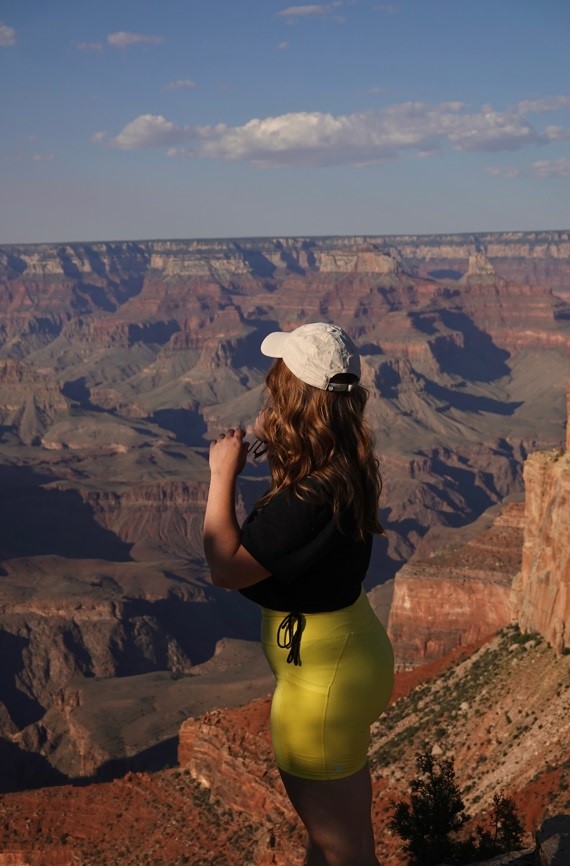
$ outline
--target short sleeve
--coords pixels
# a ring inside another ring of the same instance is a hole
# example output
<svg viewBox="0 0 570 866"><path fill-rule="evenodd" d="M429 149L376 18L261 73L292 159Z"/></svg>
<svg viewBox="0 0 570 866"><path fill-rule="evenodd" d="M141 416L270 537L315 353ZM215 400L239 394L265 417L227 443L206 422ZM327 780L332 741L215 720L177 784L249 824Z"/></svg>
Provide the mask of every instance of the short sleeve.
<svg viewBox="0 0 570 866"><path fill-rule="evenodd" d="M304 575L324 554L329 552L335 537L335 523L331 507L327 503L305 501L298 498L289 488L275 495L264 508L249 515L242 528L241 543L248 552L275 577L285 583L293 582Z"/></svg>

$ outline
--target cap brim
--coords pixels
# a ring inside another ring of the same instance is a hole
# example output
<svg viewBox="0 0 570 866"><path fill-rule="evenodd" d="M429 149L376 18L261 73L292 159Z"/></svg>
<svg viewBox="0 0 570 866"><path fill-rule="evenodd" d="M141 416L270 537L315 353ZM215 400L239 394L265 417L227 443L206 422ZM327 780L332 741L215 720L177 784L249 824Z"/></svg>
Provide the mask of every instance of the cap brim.
<svg viewBox="0 0 570 866"><path fill-rule="evenodd" d="M260 349L262 354L269 357L276 358L282 358L290 333L288 332L273 332L266 336L261 345Z"/></svg>

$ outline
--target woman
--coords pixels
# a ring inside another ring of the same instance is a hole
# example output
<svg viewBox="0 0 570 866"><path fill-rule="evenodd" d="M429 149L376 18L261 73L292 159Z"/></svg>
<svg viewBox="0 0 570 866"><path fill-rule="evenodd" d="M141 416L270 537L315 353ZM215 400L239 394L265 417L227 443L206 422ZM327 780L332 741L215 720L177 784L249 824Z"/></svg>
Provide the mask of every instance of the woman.
<svg viewBox="0 0 570 866"><path fill-rule="evenodd" d="M367 762L370 726L387 705L393 685L393 654L387 635L370 607L361 584L369 563L373 533L383 533L376 512L381 483L370 430L363 417L368 392L359 385L360 363L355 344L339 327L314 322L287 333L272 333L262 342L261 351L275 360L266 378L267 398L253 432L266 445L272 484L240 529L235 514L235 483L249 452L242 429L230 429L210 446L211 480L204 524L204 546L214 585L236 589L262 607L262 645L277 682L271 709L271 732L276 761L288 794L308 833L305 866L377 866L371 818L371 780Z"/></svg>

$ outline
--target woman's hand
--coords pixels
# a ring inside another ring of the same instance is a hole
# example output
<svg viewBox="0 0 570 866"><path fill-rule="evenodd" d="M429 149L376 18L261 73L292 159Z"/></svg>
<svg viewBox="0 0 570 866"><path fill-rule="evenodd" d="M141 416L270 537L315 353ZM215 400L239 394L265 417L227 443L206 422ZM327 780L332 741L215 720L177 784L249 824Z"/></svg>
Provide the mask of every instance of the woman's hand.
<svg viewBox="0 0 570 866"><path fill-rule="evenodd" d="M209 463L212 475L234 479L240 474L244 467L248 451L248 443L243 441L245 431L241 428L231 428L225 433L220 434L217 440L210 442Z"/></svg>

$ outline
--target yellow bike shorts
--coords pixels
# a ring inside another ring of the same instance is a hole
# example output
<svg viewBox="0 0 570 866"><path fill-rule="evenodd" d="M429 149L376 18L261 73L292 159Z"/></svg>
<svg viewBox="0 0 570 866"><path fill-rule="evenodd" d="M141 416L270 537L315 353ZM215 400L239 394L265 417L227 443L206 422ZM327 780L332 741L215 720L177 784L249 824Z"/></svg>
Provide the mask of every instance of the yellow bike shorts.
<svg viewBox="0 0 570 866"><path fill-rule="evenodd" d="M271 729L273 746L278 768L303 779L330 780L351 776L366 764L371 725L387 706L393 687L393 651L385 630L370 606L366 594L362 589L359 599L351 606L331 612L304 614L300 646L301 663L287 663L288 649L277 636L288 613L262 608L262 643L264 652L277 681L271 708Z"/></svg>

